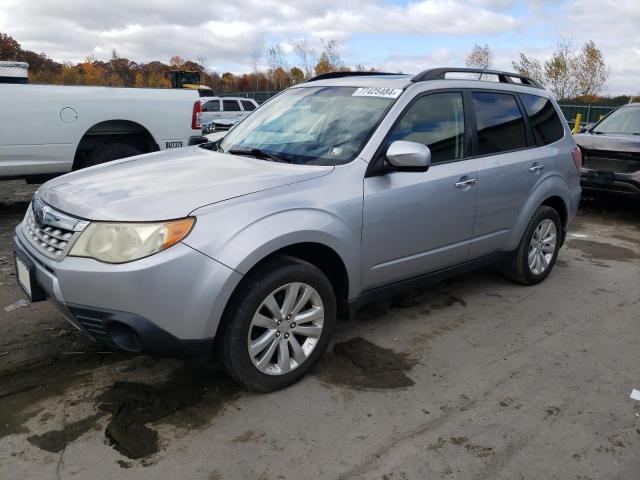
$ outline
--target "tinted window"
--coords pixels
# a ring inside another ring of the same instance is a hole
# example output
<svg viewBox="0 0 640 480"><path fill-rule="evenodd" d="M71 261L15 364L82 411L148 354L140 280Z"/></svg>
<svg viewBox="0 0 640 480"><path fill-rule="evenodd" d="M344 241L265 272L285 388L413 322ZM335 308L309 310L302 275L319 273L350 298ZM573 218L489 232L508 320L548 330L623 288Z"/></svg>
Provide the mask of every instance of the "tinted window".
<svg viewBox="0 0 640 480"><path fill-rule="evenodd" d="M203 104L202 109L203 112L216 112L220 111L220 104L219 100L213 100Z"/></svg>
<svg viewBox="0 0 640 480"><path fill-rule="evenodd" d="M464 116L462 94L457 92L441 93L424 96L415 101L403 115L400 121L394 128L389 137L389 144L398 140L410 141L424 144L430 148L433 163L461 159L464 155Z"/></svg>
<svg viewBox="0 0 640 480"><path fill-rule="evenodd" d="M232 111L241 111L240 106L237 100L223 100L223 109L225 112Z"/></svg>
<svg viewBox="0 0 640 480"><path fill-rule="evenodd" d="M255 106L252 102L244 100L241 102L244 110L247 111L251 111L255 110L256 107Z"/></svg>
<svg viewBox="0 0 640 480"><path fill-rule="evenodd" d="M491 154L523 148L527 147L524 120L521 114L514 96L507 94L503 94L483 92L472 92L475 111L478 136L478 153L482 155Z"/></svg>
<svg viewBox="0 0 640 480"><path fill-rule="evenodd" d="M564 134L564 130L563 125L557 113L550 100L539 96L527 94L521 94L521 98L532 127L536 145L542 146L552 143L562 138Z"/></svg>

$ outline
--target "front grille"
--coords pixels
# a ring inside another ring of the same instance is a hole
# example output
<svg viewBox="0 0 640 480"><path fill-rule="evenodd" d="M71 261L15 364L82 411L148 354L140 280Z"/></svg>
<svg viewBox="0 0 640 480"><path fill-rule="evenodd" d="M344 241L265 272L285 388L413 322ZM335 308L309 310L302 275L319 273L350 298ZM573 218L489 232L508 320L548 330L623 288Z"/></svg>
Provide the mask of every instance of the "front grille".
<svg viewBox="0 0 640 480"><path fill-rule="evenodd" d="M88 222L70 216L57 211L41 202L35 195L22 224L22 230L29 243L40 253L54 260L60 261L64 258L77 238ZM40 209L40 222L36 221L35 208Z"/></svg>
<svg viewBox="0 0 640 480"><path fill-rule="evenodd" d="M640 170L640 154L628 152L618 152L591 150L583 149L583 166L588 169L594 170L615 172L620 173L632 173Z"/></svg>

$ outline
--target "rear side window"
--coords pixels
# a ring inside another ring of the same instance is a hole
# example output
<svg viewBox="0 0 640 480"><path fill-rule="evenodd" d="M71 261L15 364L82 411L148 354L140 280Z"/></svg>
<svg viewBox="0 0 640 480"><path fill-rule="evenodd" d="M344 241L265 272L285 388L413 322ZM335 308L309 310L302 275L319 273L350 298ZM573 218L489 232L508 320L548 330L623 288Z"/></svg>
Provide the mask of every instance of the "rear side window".
<svg viewBox="0 0 640 480"><path fill-rule="evenodd" d="M239 104L237 100L223 100L223 109L225 112L234 111L241 111L240 105Z"/></svg>
<svg viewBox="0 0 640 480"><path fill-rule="evenodd" d="M462 96L461 92L447 92L427 95L417 99L403 115L390 134L388 143L399 140L415 142L428 146L431 151L432 163L436 163L462 159L464 155L464 113Z"/></svg>
<svg viewBox="0 0 640 480"><path fill-rule="evenodd" d="M520 149L527 147L525 128L525 123L514 95L488 92L473 92L472 95L476 118L478 142L478 155L485 155Z"/></svg>
<svg viewBox="0 0 640 480"><path fill-rule="evenodd" d="M244 100L242 101L241 101L243 108L246 111L251 111L255 110L256 107L255 106L252 102Z"/></svg>
<svg viewBox="0 0 640 480"><path fill-rule="evenodd" d="M527 94L521 94L521 99L524 106L532 127L536 145L540 146L547 145L561 139L564 135L564 130L563 125L553 105L549 99L535 95Z"/></svg>
<svg viewBox="0 0 640 480"><path fill-rule="evenodd" d="M220 110L220 104L219 100L212 100L203 104L202 109L203 112L219 112Z"/></svg>

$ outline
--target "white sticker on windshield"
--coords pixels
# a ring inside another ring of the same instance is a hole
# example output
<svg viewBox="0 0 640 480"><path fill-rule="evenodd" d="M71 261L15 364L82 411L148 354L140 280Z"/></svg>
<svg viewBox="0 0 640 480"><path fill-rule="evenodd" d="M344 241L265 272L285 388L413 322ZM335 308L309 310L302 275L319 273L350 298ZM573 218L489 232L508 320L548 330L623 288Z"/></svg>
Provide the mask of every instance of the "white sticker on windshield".
<svg viewBox="0 0 640 480"><path fill-rule="evenodd" d="M402 93L402 89L384 88L358 88L351 96L364 96L375 97L392 98L396 98Z"/></svg>

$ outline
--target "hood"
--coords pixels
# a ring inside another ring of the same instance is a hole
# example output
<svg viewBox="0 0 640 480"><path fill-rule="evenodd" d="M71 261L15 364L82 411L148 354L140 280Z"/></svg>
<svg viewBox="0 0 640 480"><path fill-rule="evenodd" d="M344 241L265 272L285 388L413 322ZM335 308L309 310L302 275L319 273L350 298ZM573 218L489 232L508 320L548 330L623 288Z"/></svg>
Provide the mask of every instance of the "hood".
<svg viewBox="0 0 640 480"><path fill-rule="evenodd" d="M619 152L625 152L636 153L640 152L640 136L634 135L595 134L590 133L574 134L574 140L581 148L589 150L595 150Z"/></svg>
<svg viewBox="0 0 640 480"><path fill-rule="evenodd" d="M69 214L91 220L134 221L164 220L184 217L197 208L241 196L315 178L330 173L334 167L324 166L292 165L215 152L196 146L183 149L159 152L121 160L78 171L53 179L42 186L38 191L40 198L53 207Z"/></svg>

